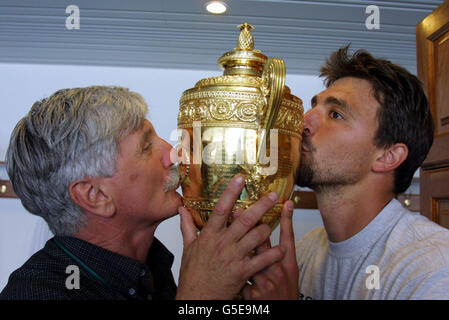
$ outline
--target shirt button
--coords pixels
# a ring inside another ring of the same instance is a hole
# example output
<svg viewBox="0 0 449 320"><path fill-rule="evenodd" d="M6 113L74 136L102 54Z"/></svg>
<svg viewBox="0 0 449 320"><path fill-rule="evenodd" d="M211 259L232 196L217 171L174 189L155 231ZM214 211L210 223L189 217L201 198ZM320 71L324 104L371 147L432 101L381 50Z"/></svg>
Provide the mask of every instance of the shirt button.
<svg viewBox="0 0 449 320"><path fill-rule="evenodd" d="M129 294L131 295L135 295L136 292L134 288L130 288L128 291Z"/></svg>

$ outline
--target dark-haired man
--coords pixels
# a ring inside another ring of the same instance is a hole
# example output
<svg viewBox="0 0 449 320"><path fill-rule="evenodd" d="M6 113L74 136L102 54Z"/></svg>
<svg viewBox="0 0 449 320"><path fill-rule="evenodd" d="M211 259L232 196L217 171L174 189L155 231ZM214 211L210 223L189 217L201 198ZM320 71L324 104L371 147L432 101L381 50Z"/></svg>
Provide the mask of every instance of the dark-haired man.
<svg viewBox="0 0 449 320"><path fill-rule="evenodd" d="M295 297L295 290L302 299L449 299L449 231L432 222L425 217L409 212L394 197L408 188L415 172L424 160L433 142L433 123L428 103L418 79L403 68L382 59L377 59L362 50L350 56L346 47L334 52L321 70L321 76L325 76L327 89L312 98L312 107L305 116L301 160L296 179L298 185L310 187L315 191L324 226L308 233L296 246L297 266L293 264L291 248L282 262L253 277L254 286L245 288L245 297L250 298L282 298Z"/></svg>

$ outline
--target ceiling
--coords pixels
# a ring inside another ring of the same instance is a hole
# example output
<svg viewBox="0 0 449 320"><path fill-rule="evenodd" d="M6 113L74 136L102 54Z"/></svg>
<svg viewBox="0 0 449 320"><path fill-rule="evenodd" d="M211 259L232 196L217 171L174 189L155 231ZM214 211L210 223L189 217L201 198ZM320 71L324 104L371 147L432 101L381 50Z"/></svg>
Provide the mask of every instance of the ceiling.
<svg viewBox="0 0 449 320"><path fill-rule="evenodd" d="M0 62L87 65L199 69L206 70L218 70L216 61L224 53L235 48L239 32L236 26L246 21L254 26L255 48L268 55L285 59L288 73L301 74L317 74L320 66L328 55L339 47L351 43L352 50L362 48L404 66L416 74L415 25L444 1L440 0L419 1L415 0L379 1L348 0L336 1L250 0L227 0L228 11L222 15L208 14L204 8L205 0L110 0L106 1L82 0L0 0ZM77 5L80 11L80 29L68 30L65 25L68 15L65 8L69 5ZM367 30L364 22L372 13L364 13L368 5L377 5L380 13L380 29Z"/></svg>

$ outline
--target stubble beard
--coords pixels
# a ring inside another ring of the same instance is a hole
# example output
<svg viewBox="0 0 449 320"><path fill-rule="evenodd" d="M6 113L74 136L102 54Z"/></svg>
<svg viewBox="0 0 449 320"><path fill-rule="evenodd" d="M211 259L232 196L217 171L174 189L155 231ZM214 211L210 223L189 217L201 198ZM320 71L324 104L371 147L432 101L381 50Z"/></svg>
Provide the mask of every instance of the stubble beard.
<svg viewBox="0 0 449 320"><path fill-rule="evenodd" d="M346 170L337 163L332 162L327 162L315 163L311 153L307 153L308 161L301 161L296 171L295 178L295 183L301 187L307 187L318 193L321 193L327 191L334 191L340 187L357 183L359 177L356 171L352 171Z"/></svg>
<svg viewBox="0 0 449 320"><path fill-rule="evenodd" d="M314 172L310 166L305 164L301 161L296 171L295 180L296 184L301 187L308 187L313 189Z"/></svg>

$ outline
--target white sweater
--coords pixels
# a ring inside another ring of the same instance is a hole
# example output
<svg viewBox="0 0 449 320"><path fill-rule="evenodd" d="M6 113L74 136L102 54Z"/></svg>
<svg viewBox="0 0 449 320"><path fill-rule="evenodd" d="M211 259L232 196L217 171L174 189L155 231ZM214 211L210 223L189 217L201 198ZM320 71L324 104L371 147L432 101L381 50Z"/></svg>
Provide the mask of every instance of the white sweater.
<svg viewBox="0 0 449 320"><path fill-rule="evenodd" d="M299 288L301 299L449 299L449 231L417 213L412 213L406 209L394 198L364 229L349 239L336 243L329 241L324 227L311 230L297 245L297 259L300 273Z"/></svg>

